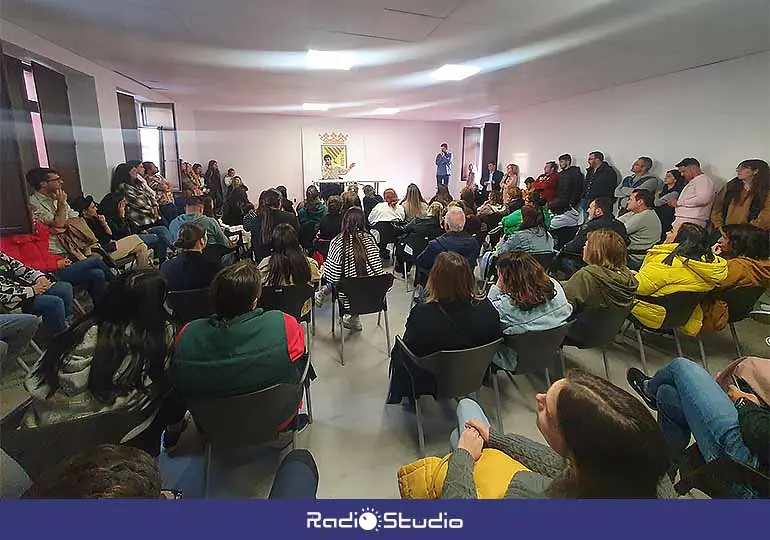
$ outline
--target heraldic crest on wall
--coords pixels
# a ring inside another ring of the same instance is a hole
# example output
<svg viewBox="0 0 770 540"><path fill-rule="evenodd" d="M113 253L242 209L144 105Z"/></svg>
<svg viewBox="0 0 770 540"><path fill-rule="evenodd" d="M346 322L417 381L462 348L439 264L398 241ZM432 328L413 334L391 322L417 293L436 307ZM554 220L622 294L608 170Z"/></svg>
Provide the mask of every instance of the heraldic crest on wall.
<svg viewBox="0 0 770 540"><path fill-rule="evenodd" d="M348 135L337 131L325 132L319 135L321 142L321 156L331 155L332 163L347 168L347 144Z"/></svg>

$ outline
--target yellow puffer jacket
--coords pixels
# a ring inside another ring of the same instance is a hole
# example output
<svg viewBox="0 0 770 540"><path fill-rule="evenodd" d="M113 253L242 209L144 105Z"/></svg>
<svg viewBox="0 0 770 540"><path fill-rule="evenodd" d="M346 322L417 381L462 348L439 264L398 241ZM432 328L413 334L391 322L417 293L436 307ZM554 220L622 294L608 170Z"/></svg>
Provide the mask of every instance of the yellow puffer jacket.
<svg viewBox="0 0 770 540"><path fill-rule="evenodd" d="M400 494L403 499L437 499L441 497L448 467L449 454L443 458L435 457L427 457L401 467L398 472L398 479ZM518 462L499 450L485 448L480 459L475 463L473 473L478 499L500 499L504 498L512 478L517 472L529 470Z"/></svg>
<svg viewBox="0 0 770 540"><path fill-rule="evenodd" d="M670 266L662 262L679 244L662 244L653 247L648 251L641 268L636 277L639 283L636 297L660 297L679 292L709 292L728 277L727 260L717 256L713 262L705 262L676 256ZM655 329L659 328L667 315L664 307L639 300L636 300L631 313L645 326ZM686 324L679 329L686 335L694 336L699 333L702 325L703 315L702 309L698 305Z"/></svg>

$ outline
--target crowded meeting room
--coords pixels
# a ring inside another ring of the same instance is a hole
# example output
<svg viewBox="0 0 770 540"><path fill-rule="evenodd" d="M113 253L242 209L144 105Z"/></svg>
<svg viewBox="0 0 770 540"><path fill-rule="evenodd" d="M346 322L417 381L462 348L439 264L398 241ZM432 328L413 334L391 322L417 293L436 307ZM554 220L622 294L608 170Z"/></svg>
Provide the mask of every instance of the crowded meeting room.
<svg viewBox="0 0 770 540"><path fill-rule="evenodd" d="M2 121L0 195L0 497L9 499L770 499L770 0L223 0L99 1L3 0L0 15ZM383 519L366 507L357 527L372 531Z"/></svg>

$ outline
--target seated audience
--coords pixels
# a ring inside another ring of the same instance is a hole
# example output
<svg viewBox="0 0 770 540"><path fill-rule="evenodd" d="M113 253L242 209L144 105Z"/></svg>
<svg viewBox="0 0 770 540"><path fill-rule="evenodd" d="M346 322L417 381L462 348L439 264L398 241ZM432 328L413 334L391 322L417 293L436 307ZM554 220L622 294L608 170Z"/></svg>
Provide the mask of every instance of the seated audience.
<svg viewBox="0 0 770 540"><path fill-rule="evenodd" d="M363 209L364 207L360 198L355 191L346 190L341 196L342 200L342 206L341 213L344 217L345 212L350 208L355 207ZM377 201L372 208L381 202L382 202L382 197L376 194L376 199ZM366 193L366 188L372 186L364 186L364 190ZM366 218L368 224L368 214L366 214ZM369 212L371 212L370 208Z"/></svg>
<svg viewBox="0 0 770 540"><path fill-rule="evenodd" d="M483 203L478 209L477 214L480 218L485 218L489 216L500 216L500 219L508 213L508 208L503 202L503 194L499 191L493 191L489 193L488 200Z"/></svg>
<svg viewBox="0 0 770 540"><path fill-rule="evenodd" d="M769 232L749 224L723 225L721 236L715 250L717 254L727 260L727 277L714 289L714 293L718 295L720 291L737 288L748 287L758 287L770 290L770 240ZM729 319L728 305L725 301L714 298L709 298L701 304L704 313L703 318L703 331L712 332L720 331L727 326Z"/></svg>
<svg viewBox="0 0 770 540"><path fill-rule="evenodd" d="M414 355L423 357L442 350L455 350L471 348L491 343L500 337L500 325L498 315L489 300L476 297L474 279L466 259L457 253L446 252L438 255L428 278L424 303L417 304L409 313L403 338L404 343ZM412 390L409 374L414 378L414 394L418 399L422 395L436 395L436 384L433 375L413 364L398 344L392 350L390 366L390 386L387 399L387 404L399 404L405 397L412 401Z"/></svg>
<svg viewBox="0 0 770 540"><path fill-rule="evenodd" d="M638 270L648 250L660 241L661 233L661 225L658 217L654 210L654 193L645 189L634 189L631 194L626 205L627 211L618 218L624 225L629 238L628 253L628 265L631 269Z"/></svg>
<svg viewBox="0 0 770 540"><path fill-rule="evenodd" d="M478 404L470 399L462 399L458 406L458 428L449 439L454 451L450 457L442 497L446 499L477 499L473 465L479 458L484 447L496 449L530 469L513 475L505 498L538 499L542 498L583 499L636 499L675 498L675 491L666 477L668 461L665 443L653 417L637 399L627 392L600 377L573 369L565 377L553 383L545 394L536 394L537 409L536 424L548 446L519 435L500 433L494 429Z"/></svg>
<svg viewBox="0 0 770 540"><path fill-rule="evenodd" d="M417 266L427 271L431 269L439 254L448 251L458 253L467 259L471 267L475 266L479 255L480 247L475 238L463 231L466 220L464 211L460 208L450 206L447 210L444 220L444 226L445 234L431 241L422 253L417 256L416 261Z"/></svg>
<svg viewBox="0 0 770 540"><path fill-rule="evenodd" d="M688 466L684 452L693 437L703 460L707 463L724 456L768 474L770 454L770 391L770 359L754 357L740 358L732 363L714 379L706 370L694 362L681 357L676 358L652 377L635 368L629 369L627 375L629 384L650 408L657 411L658 424L667 444L673 466L684 469ZM733 484L730 489L738 498L770 497L770 485L761 490L747 484Z"/></svg>
<svg viewBox="0 0 770 540"><path fill-rule="evenodd" d="M108 193L101 201L98 206L98 210L104 215L111 230L118 231L122 234L126 233L135 234L153 251L153 257L161 263L165 261L167 257L168 249L173 243L169 244L171 237L167 227L161 227L153 228L154 232L145 231L143 232L133 226L126 218L126 202L124 197L118 193Z"/></svg>
<svg viewBox="0 0 770 540"><path fill-rule="evenodd" d="M280 209L281 195L278 191L270 189L263 191L260 195L257 209L249 212L244 219L244 228L251 233L252 252L255 260L260 261L269 255L272 250L271 241L273 229L280 223L287 223L295 228L299 234L300 228L297 216Z"/></svg>
<svg viewBox="0 0 770 540"><path fill-rule="evenodd" d="M360 203L356 204L343 205L343 214L350 206L357 206L363 208L367 222L369 221L369 216L373 208L378 204L384 201L383 197L381 195L377 194L374 187L370 185L363 185L363 191L364 195L363 202L363 207ZM359 197L355 194L357 199Z"/></svg>
<svg viewBox="0 0 770 540"><path fill-rule="evenodd" d="M506 235L512 234L518 230L522 222L522 214L521 210L524 205L522 207L506 215L501 221ZM551 216L546 207L546 202L538 192L530 192L527 196L527 203L536 206L542 212L544 221L547 227L550 227Z"/></svg>
<svg viewBox="0 0 770 540"><path fill-rule="evenodd" d="M654 195L660 188L662 182L655 174L650 174L653 164L653 160L645 155L637 159L631 166L632 175L625 177L615 189L614 195L617 203L615 214L620 215L624 214L627 210L627 206L632 193L637 190L644 190L648 191Z"/></svg>
<svg viewBox="0 0 770 540"><path fill-rule="evenodd" d="M403 207L405 216L405 221L409 221L425 217L427 211L428 205L423 198L419 188L416 184L412 183L407 187L406 196L401 202L401 206Z"/></svg>
<svg viewBox="0 0 770 540"><path fill-rule="evenodd" d="M51 274L57 281L63 281L75 286L81 286L86 289L94 302L100 301L109 282L115 275L97 254L82 260L74 261L49 252L50 245L48 227L39 223L33 217L33 230L31 234L10 236L0 238L0 249L8 256L16 260L25 266L39 272Z"/></svg>
<svg viewBox="0 0 770 540"><path fill-rule="evenodd" d="M71 208L67 201L68 197L64 187L64 183L58 172L49 168L34 168L26 173L26 180L33 191L29 198L29 204L33 211L35 219L48 227L51 233L49 237L49 250L52 254L66 257L70 254L58 238L58 234L66 231L68 220L79 217L78 213Z"/></svg>
<svg viewBox="0 0 770 540"><path fill-rule="evenodd" d="M215 219L204 214L204 210L207 201L201 197L194 197L186 201L185 214L179 216L169 225L169 230L173 238L178 239L180 230L183 225L187 223L196 223L203 227L207 234L207 243L204 255L213 261L218 262L227 255L232 253L232 251L235 246L225 234L219 222Z"/></svg>
<svg viewBox="0 0 770 540"><path fill-rule="evenodd" d="M714 227L720 229L725 225L738 224L750 224L765 230L770 230L770 168L767 162L757 159L750 159L740 163L736 169L737 176L726 185L716 196L711 213L711 222Z"/></svg>
<svg viewBox="0 0 770 540"><path fill-rule="evenodd" d="M680 292L709 292L726 279L728 274L726 260L713 254L705 229L691 223L684 223L679 228L671 242L653 246L649 252L636 276L638 282L637 299L631 312L646 328L659 329L666 316L666 308L654 302L654 299ZM686 324L679 329L685 334L691 336L697 335L701 329L703 314L701 307L697 306ZM668 241L677 229L669 234Z"/></svg>
<svg viewBox="0 0 770 540"><path fill-rule="evenodd" d="M309 185L306 191L306 197L301 206L298 212L298 218L301 229L309 224L313 230L317 230L323 217L327 214L327 209L320 199L320 194L318 190L314 185Z"/></svg>
<svg viewBox="0 0 770 540"><path fill-rule="evenodd" d="M609 198L601 198L591 201L588 207L588 221L583 224L578 231L574 239L566 244L561 250L573 255L582 256L584 246L587 239L588 233L596 230L607 229L613 230L621 236L627 245L630 241L624 224L615 218L612 212L613 199Z"/></svg>
<svg viewBox="0 0 770 540"><path fill-rule="evenodd" d="M554 247L554 240L546 227L543 212L538 208L531 204L525 206L521 209L522 221L518 230L509 236L507 240L498 248L498 254L509 252L544 253L553 251Z"/></svg>
<svg viewBox="0 0 770 540"><path fill-rule="evenodd" d="M305 353L303 329L293 316L277 311L266 311L257 307L262 287L260 271L252 261L241 261L222 270L210 285L216 315L209 318L192 321L178 334L176 349L171 366L171 378L175 388L183 398L221 398L252 393L280 383L298 384L305 366L297 362ZM299 402L289 405L285 412L286 421L278 428L302 430L307 423L307 415L297 415Z"/></svg>
<svg viewBox="0 0 770 540"><path fill-rule="evenodd" d="M486 236L481 234L484 232L483 223L475 212L475 203L471 205L466 202L461 200L462 201L450 203L450 207L456 205L463 210L466 217L466 222L463 231L475 237L480 246Z"/></svg>
<svg viewBox="0 0 770 540"><path fill-rule="evenodd" d="M667 203L675 209L675 220L673 225L674 231L684 223L691 223L701 226L705 226L710 218L712 205L715 194L715 190L713 180L703 173L699 161L694 158L685 158L676 165L685 180L686 184L680 194L678 199L671 200Z"/></svg>
<svg viewBox="0 0 770 540"><path fill-rule="evenodd" d="M296 215L296 210L292 201L288 198L287 189L284 185L280 185L275 188L281 195L280 209L286 212Z"/></svg>
<svg viewBox="0 0 770 540"><path fill-rule="evenodd" d="M48 425L118 409L159 410L152 424L128 443L157 456L160 431L167 425L164 444L167 449L172 448L185 426L185 407L175 399L167 396L170 389L166 373L174 341L174 328L164 307L166 284L159 272L152 270L130 270L111 283L101 302L94 309L53 340L52 344L27 377L24 385L32 397L32 404L22 423L28 428Z"/></svg>
<svg viewBox="0 0 770 540"><path fill-rule="evenodd" d="M684 178L677 168L667 171L663 181L663 186L661 190L657 195L655 199L655 210L661 222L662 232L662 237L671 230L675 217L675 207L667 203L677 200L686 183Z"/></svg>
<svg viewBox="0 0 770 540"><path fill-rule="evenodd" d="M295 229L289 225L284 223L276 226L273 232L272 239L273 253L261 261L259 266L264 286L273 287L281 285L291 285L304 283L314 285L320 282L321 277L318 265L314 259L306 257L299 243L299 238ZM303 308L302 315L308 314L312 306L310 299Z"/></svg>
<svg viewBox="0 0 770 540"><path fill-rule="evenodd" d="M569 154L561 154L558 159L559 165L561 169L558 176L555 200L550 201L557 207L565 207L578 208L583 190L584 176L579 167L572 164L572 156Z"/></svg>
<svg viewBox="0 0 770 540"><path fill-rule="evenodd" d="M540 193L542 197L547 203L554 199L556 196L559 174L557 164L553 161L548 161L544 166L544 173L531 185L531 189Z"/></svg>
<svg viewBox="0 0 770 540"><path fill-rule="evenodd" d="M240 187L233 182L231 184L229 192L225 199L222 210L222 222L230 226L242 226L244 218L254 207L248 197L245 186Z"/></svg>
<svg viewBox="0 0 770 540"><path fill-rule="evenodd" d="M441 219L444 208L441 203L436 202L429 204L426 217L414 219L404 227L404 235L397 244L396 249L396 263L394 266L394 273L403 274L405 254L405 245L412 245L427 241L430 241L442 235L443 231L441 224ZM409 259L416 257L420 253L410 253ZM411 267L411 263L407 261L407 272Z"/></svg>
<svg viewBox="0 0 770 540"><path fill-rule="evenodd" d="M527 253L516 252L502 254L497 260L498 282L489 290L488 297L499 314L502 335L515 335L529 332L549 330L563 325L571 315L572 309L560 284L549 276L537 260ZM516 350L503 346L492 361L502 369L515 372L517 363Z"/></svg>
<svg viewBox="0 0 770 540"><path fill-rule="evenodd" d="M344 278L367 277L378 275L383 273L382 263L375 240L366 230L363 210L355 206L346 211L343 217L342 230L340 234L331 241L328 255L323 266L323 276L328 283L337 284ZM362 326L359 316L355 315L344 316L343 327L355 331L362 331ZM322 302L327 290L317 292L316 299L317 305ZM349 308L349 304L344 295L340 293L339 298L345 308Z"/></svg>
<svg viewBox="0 0 770 540"><path fill-rule="evenodd" d="M447 185L438 185L436 193L433 197L429 202L429 204L435 202L440 202L446 207L454 200L448 189Z"/></svg>
<svg viewBox="0 0 770 540"><path fill-rule="evenodd" d="M82 216L98 240L101 247L115 260L119 260L129 257L133 258L137 268L149 267L151 263L148 247L138 235L131 234L128 228L117 229L113 230L108 223L106 216L100 214L92 196L82 197L73 202L73 206Z"/></svg>
<svg viewBox="0 0 770 540"><path fill-rule="evenodd" d="M524 191L517 186L510 184L503 192L503 202L507 207L506 215L514 212L524 206L525 202L524 195Z"/></svg>
<svg viewBox="0 0 770 540"><path fill-rule="evenodd" d="M37 316L29 314L6 314L4 313L0 315L0 370L10 370L11 364L27 346L34 336L39 326L40 320ZM3 287L2 278L0 274L0 292ZM2 291L0 293L0 301L2 298ZM1 300L0 305L4 305Z"/></svg>
<svg viewBox="0 0 770 540"><path fill-rule="evenodd" d="M161 265L160 270L167 282L169 291L184 291L208 288L214 277L220 269L219 263L204 256L203 254L208 242L206 230L198 223L190 222L181 226L175 246L179 251L176 257L166 261Z"/></svg>
<svg viewBox="0 0 770 540"><path fill-rule="evenodd" d="M0 251L0 304L4 309L9 311L21 308L23 312L41 316L44 329L53 336L65 331L72 317L73 290L70 284L63 281L53 282L46 277L44 273L30 268L13 258Z"/></svg>
<svg viewBox="0 0 770 540"><path fill-rule="evenodd" d="M566 296L578 314L588 309L599 309L614 308L630 310L634 299L638 283L633 274L627 267L627 250L624 240L615 232L607 228L589 232L583 251L583 260L587 265L577 270L563 285Z"/></svg>
<svg viewBox="0 0 770 540"><path fill-rule="evenodd" d="M380 254L383 259L389 259L390 255L387 249L388 244L395 242L398 232L396 226L402 225L405 220L405 212L404 207L400 204L395 190L388 188L383 192L384 202L378 204L374 207L369 215L369 223L379 232L379 244Z"/></svg>
<svg viewBox="0 0 770 540"><path fill-rule="evenodd" d="M580 214L573 206L565 205L560 197L548 204L549 213L552 217L549 229L554 239L554 250L560 250L574 238L579 228Z"/></svg>
<svg viewBox="0 0 770 540"><path fill-rule="evenodd" d="M164 223L166 226L177 217L178 213L175 203L172 185L160 174L159 168L152 162L146 161L142 163L145 174L144 175L149 187L155 192L156 198L159 205L159 211Z"/></svg>
<svg viewBox="0 0 770 540"><path fill-rule="evenodd" d="M318 233L318 239L323 240L330 241L341 232L343 214L342 209L343 204L341 196L335 195L328 198L327 202L327 214L321 220Z"/></svg>
<svg viewBox="0 0 770 540"><path fill-rule="evenodd" d="M477 215L478 209L475 200L475 192L465 189L460 192L460 202L462 202L467 210L466 215Z"/></svg>

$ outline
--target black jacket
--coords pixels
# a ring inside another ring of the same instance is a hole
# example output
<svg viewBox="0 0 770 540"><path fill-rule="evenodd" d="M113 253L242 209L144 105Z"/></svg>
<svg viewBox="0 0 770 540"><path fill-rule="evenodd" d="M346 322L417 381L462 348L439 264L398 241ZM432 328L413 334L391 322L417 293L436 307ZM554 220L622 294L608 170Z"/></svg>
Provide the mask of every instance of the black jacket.
<svg viewBox="0 0 770 540"><path fill-rule="evenodd" d="M332 215L328 214L321 219L319 227L319 238L325 240L331 240L341 232L342 220L343 216L340 214L336 214Z"/></svg>
<svg viewBox="0 0 770 540"><path fill-rule="evenodd" d="M381 195L376 194L372 196L365 196L362 201L364 213L365 213L366 220L367 224L369 215L374 207L378 204L385 201L384 200Z"/></svg>
<svg viewBox="0 0 770 540"><path fill-rule="evenodd" d="M590 220L581 226L573 240L567 243L562 250L571 254L582 256L584 246L587 240L587 237L590 232L603 229L611 229L618 233L624 240L627 246L630 242L628 235L624 224L618 220L612 215L604 215Z"/></svg>
<svg viewBox="0 0 770 540"><path fill-rule="evenodd" d="M195 290L208 287L220 269L219 264L208 259L202 254L190 251L182 251L178 256L164 262L161 266L160 270L167 282L169 291Z"/></svg>
<svg viewBox="0 0 770 540"><path fill-rule="evenodd" d="M501 183L504 176L503 172L499 170L495 170L492 175L491 183L486 186L486 191L499 191L501 188ZM488 169L483 172L481 179L481 186L488 182L490 177L490 173Z"/></svg>
<svg viewBox="0 0 770 540"><path fill-rule="evenodd" d="M255 259L258 263L265 257L271 254L272 250L272 246L267 244L263 244L261 240L262 217L256 213L256 209L248 213L244 218L243 223L244 229L251 233L252 250L254 254ZM276 213L273 228L282 223L286 223L292 226L299 234L300 228L297 216L293 214L280 210L274 210ZM272 229L268 232L272 235Z"/></svg>
<svg viewBox="0 0 770 540"><path fill-rule="evenodd" d="M578 167L573 165L559 172L557 184L556 199L551 203L555 205L560 205L564 204L574 206L579 202L583 193L584 185L584 175Z"/></svg>
<svg viewBox="0 0 770 540"><path fill-rule="evenodd" d="M583 199L589 202L600 197L607 197L613 199L615 190L619 182L619 178L617 173L607 162L603 162L601 166L596 170L589 168L586 173Z"/></svg>

